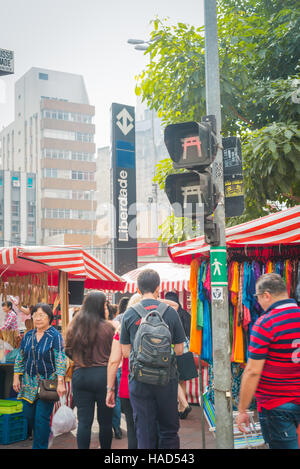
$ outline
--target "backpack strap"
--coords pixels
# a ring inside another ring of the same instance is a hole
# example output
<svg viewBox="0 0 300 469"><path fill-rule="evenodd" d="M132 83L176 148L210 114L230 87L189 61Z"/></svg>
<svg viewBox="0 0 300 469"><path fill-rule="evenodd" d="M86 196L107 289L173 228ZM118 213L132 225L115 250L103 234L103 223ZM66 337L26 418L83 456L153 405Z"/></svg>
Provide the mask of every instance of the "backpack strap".
<svg viewBox="0 0 300 469"><path fill-rule="evenodd" d="M133 308L142 318L144 317L152 311L150 311L146 310L142 303L138 303L138 304L132 306L132 310ZM159 312L162 317L167 309L168 309L169 305L165 303L161 302L160 302L158 306L155 309Z"/></svg>
<svg viewBox="0 0 300 469"><path fill-rule="evenodd" d="M169 307L169 305L165 303L161 302L160 303L157 308L157 310L161 315L162 317L166 311Z"/></svg>
<svg viewBox="0 0 300 469"><path fill-rule="evenodd" d="M141 303L137 303L139 304L136 304L132 306L131 306L139 315L140 316L143 318L144 316L145 318L148 313L148 312L143 306Z"/></svg>

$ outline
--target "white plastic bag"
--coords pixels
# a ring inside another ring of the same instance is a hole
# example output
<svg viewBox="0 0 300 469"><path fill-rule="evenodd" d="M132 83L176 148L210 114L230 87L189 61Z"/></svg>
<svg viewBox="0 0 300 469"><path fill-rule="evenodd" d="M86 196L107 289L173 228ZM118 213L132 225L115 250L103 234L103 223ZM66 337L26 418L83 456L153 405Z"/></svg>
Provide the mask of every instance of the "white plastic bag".
<svg viewBox="0 0 300 469"><path fill-rule="evenodd" d="M76 417L72 409L66 405L66 399L64 395L60 400L61 405L56 412L53 417L52 422L52 432L54 437L60 434L67 433L75 429L77 425Z"/></svg>

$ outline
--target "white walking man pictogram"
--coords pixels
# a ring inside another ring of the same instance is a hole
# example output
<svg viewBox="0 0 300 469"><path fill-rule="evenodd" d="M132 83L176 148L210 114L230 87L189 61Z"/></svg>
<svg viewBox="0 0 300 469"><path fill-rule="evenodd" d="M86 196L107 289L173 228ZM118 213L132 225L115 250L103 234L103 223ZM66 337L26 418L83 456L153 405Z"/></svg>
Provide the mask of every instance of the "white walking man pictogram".
<svg viewBox="0 0 300 469"><path fill-rule="evenodd" d="M215 258L214 263L211 265L215 267L213 275L221 275L221 271L220 268L223 264L220 262Z"/></svg>

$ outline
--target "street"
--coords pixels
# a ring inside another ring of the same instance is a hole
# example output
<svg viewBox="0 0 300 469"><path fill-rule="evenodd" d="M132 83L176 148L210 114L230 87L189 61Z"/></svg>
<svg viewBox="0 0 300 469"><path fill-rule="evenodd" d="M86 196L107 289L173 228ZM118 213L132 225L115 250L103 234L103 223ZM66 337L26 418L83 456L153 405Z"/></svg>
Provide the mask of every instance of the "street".
<svg viewBox="0 0 300 469"><path fill-rule="evenodd" d="M179 433L181 445L181 449L201 449L202 442L201 429L201 418L200 407L193 405L192 407L192 411L186 420L180 420L180 429ZM56 437L53 441L52 449L60 450L65 449L77 449L76 436L76 430L72 431L72 432L62 435ZM111 450L119 449L122 450L127 450L126 425L122 414L122 421L121 426L123 433L123 438L120 440L113 438ZM0 449L31 449L32 444L32 440L27 440L8 445L0 445ZM92 430L91 444L90 449L99 449L99 442L97 432L98 425L95 418ZM206 449L215 449L215 440L213 434L209 431L206 423L206 431L205 435L206 441Z"/></svg>

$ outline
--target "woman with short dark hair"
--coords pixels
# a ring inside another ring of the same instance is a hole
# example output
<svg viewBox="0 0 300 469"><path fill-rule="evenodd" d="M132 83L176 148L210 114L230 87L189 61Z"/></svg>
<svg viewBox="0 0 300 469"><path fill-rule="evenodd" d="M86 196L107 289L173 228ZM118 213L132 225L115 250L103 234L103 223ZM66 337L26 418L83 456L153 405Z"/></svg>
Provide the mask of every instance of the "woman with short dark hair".
<svg viewBox="0 0 300 469"><path fill-rule="evenodd" d="M33 429L33 449L47 449L50 433L50 420L54 405L54 402L48 402L37 398L39 379L58 380L57 392L60 397L66 393L64 378L66 370L66 358L63 345L63 340L62 336L51 324L53 317L53 313L51 307L46 304L40 303L32 316L35 328L27 332L23 338L15 361L13 387L18 394L18 399L23 400L23 408L29 427ZM20 376L22 376L22 384L20 381Z"/></svg>
<svg viewBox="0 0 300 469"><path fill-rule="evenodd" d="M111 322L105 319L106 296L103 292L95 291L88 294L85 298L81 309L69 325L66 340L66 353L74 362L74 371L72 377L72 386L74 402L77 408L78 425L77 434L78 449L88 449L90 445L91 431L94 415L95 403L97 403L97 417L100 429L99 434L100 445L102 449L110 449L112 438L112 410L105 405L107 381L107 368L114 332L114 328Z"/></svg>
<svg viewBox="0 0 300 469"><path fill-rule="evenodd" d="M4 301L2 304L2 308L6 315L5 323L4 324L0 329L1 330L17 330L18 328L17 320L17 316L14 310L13 311L13 306L11 301Z"/></svg>

